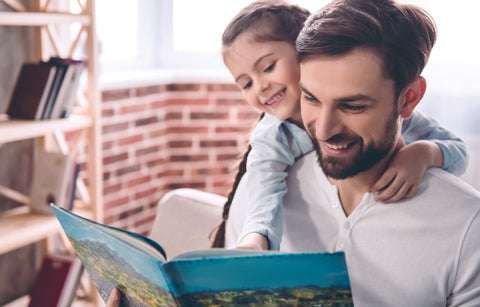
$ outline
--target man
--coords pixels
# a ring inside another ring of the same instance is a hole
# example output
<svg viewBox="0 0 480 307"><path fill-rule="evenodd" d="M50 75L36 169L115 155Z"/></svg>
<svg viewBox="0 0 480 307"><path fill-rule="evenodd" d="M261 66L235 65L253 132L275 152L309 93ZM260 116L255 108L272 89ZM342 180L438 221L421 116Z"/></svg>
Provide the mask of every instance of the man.
<svg viewBox="0 0 480 307"><path fill-rule="evenodd" d="M345 0L333 2L309 18L297 41L297 52L301 67L302 115L304 125L316 147L316 154L310 154L295 164L288 176L288 192L284 200L285 230L280 250L306 251L310 250L345 251L355 306L480 306L480 193L453 176L439 169L432 169L427 172L415 196L389 205L376 202L370 190L374 182L380 177L394 152L401 150L404 144L398 130L403 118L408 118L425 93L426 81L421 75L436 38L435 24L426 13L417 7L386 0ZM242 202L240 194L232 206L227 227L227 245L233 241L241 223ZM247 192L241 186L236 194Z"/></svg>

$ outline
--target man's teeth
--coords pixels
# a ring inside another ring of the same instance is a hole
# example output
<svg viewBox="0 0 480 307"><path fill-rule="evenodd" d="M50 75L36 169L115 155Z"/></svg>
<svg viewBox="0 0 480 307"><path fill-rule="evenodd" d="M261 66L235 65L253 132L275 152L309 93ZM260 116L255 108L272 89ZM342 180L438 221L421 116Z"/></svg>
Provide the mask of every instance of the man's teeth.
<svg viewBox="0 0 480 307"><path fill-rule="evenodd" d="M350 145L348 144L327 144L328 147L335 150L340 150L345 149Z"/></svg>

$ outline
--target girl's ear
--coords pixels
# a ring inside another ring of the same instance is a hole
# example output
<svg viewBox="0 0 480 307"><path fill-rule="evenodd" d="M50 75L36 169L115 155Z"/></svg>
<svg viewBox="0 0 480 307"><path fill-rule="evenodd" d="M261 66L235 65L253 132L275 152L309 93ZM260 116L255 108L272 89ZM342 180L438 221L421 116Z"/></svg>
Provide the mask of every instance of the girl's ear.
<svg viewBox="0 0 480 307"><path fill-rule="evenodd" d="M409 118L412 114L415 108L423 97L425 93L426 89L426 80L421 76L419 76L405 88L399 100L399 114L404 118Z"/></svg>

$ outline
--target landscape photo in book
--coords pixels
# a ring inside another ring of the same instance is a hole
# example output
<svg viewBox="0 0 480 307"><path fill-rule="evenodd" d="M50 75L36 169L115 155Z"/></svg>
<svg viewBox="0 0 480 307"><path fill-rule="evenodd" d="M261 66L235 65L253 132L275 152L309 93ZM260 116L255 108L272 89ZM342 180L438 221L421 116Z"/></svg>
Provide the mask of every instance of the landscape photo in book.
<svg viewBox="0 0 480 307"><path fill-rule="evenodd" d="M167 268L172 276L181 276L184 284L184 293L177 293L182 306L347 306L353 306L351 292L343 253L328 254L322 253L314 253L296 254L293 258L292 254L273 253L269 254L255 255L231 258L226 257L204 262L200 265L201 259L176 259Z"/></svg>
<svg viewBox="0 0 480 307"><path fill-rule="evenodd" d="M61 208L53 206L53 210L87 271L90 275L102 298L106 301L112 289L116 286L122 293L121 306L353 306L349 280L345 260L344 253L287 253L267 251L254 251L219 249L211 249L186 253L167 261L165 253L161 246L146 237L85 219Z"/></svg>
<svg viewBox="0 0 480 307"><path fill-rule="evenodd" d="M164 277L159 270L158 264L159 260L153 256L134 249L122 240L112 238L106 243L104 233L96 227L84 223L80 220L70 220L67 225L62 224L66 234L98 290L101 297L106 301L113 288L117 287L123 292L121 306L177 306Z"/></svg>

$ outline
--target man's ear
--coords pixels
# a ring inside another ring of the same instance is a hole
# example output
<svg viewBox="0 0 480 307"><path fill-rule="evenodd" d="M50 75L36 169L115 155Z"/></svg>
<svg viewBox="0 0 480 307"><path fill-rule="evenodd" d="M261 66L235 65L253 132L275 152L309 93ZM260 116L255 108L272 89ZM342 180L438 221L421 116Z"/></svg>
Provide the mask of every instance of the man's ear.
<svg viewBox="0 0 480 307"><path fill-rule="evenodd" d="M404 118L409 118L412 114L415 108L423 97L425 93L426 89L426 80L421 76L419 76L405 88L400 97L399 102L399 114Z"/></svg>

